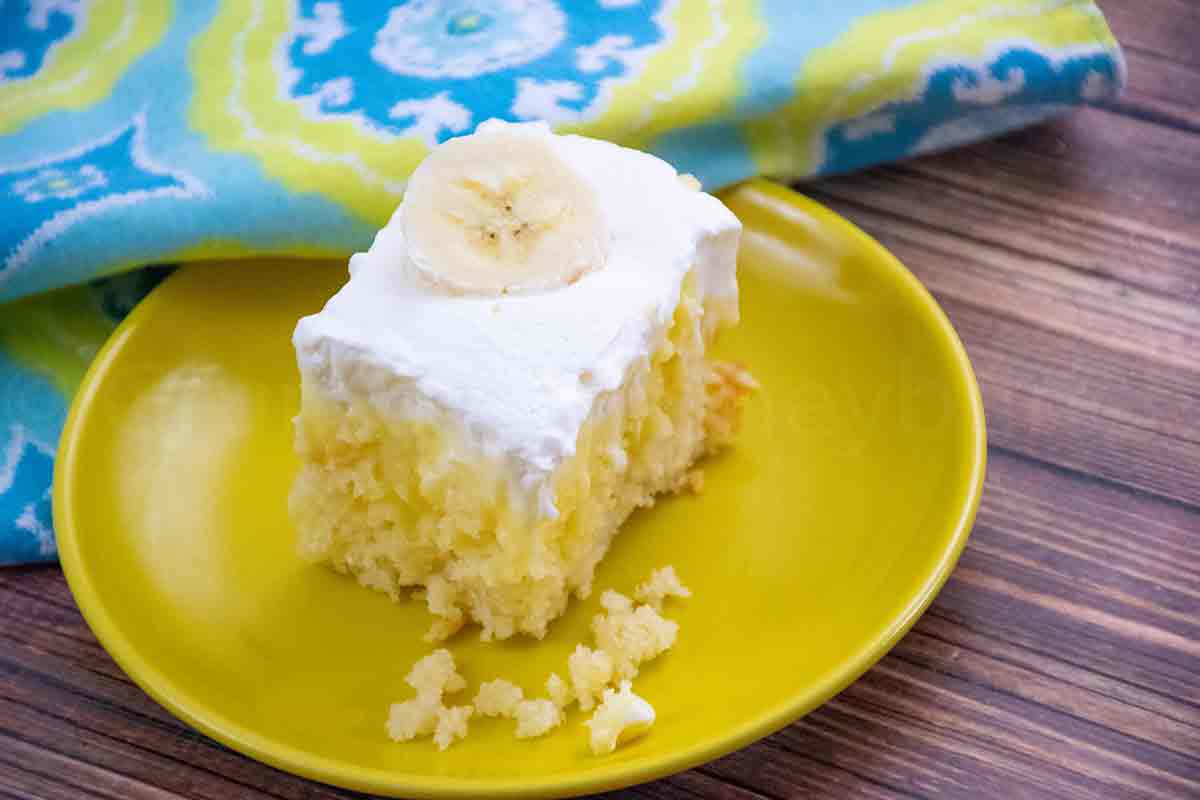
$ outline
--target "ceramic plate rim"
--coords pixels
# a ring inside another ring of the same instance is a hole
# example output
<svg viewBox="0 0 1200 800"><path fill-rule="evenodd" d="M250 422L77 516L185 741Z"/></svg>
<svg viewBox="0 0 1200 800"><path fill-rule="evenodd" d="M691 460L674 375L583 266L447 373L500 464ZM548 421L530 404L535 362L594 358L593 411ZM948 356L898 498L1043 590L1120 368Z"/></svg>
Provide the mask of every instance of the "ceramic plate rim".
<svg viewBox="0 0 1200 800"><path fill-rule="evenodd" d="M210 737L250 757L302 777L363 792L421 798L448 797L559 797L607 791L668 776L704 763L745 746L776 731L818 707L861 676L897 643L928 607L953 570L969 536L982 494L987 452L985 420L981 392L964 347L943 310L916 277L890 252L851 222L803 195L764 179L752 179L740 189L763 192L794 205L873 254L872 262L895 274L929 314L949 346L967 395L973 436L969 486L947 547L906 607L879 636L870 641L823 680L799 689L786 701L718 737L641 762L617 763L577 775L566 773L545 778L497 779L463 779L429 775L396 774L385 770L352 766L273 741L227 719L191 698L138 652L105 608L82 561L70 497L75 476L76 446L86 412L102 383L100 378L120 353L122 343L153 306L156 289L120 325L98 353L82 381L70 409L60 440L53 485L53 514L62 568L82 614L104 648L141 689L183 721Z"/></svg>

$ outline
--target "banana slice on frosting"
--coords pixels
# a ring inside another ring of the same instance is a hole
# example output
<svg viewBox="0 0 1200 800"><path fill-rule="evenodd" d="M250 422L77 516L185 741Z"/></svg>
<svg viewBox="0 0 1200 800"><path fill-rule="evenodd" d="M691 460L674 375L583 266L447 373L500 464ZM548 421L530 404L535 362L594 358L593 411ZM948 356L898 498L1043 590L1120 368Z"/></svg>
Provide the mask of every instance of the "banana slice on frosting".
<svg viewBox="0 0 1200 800"><path fill-rule="evenodd" d="M542 125L484 125L474 134L447 141L434 150L412 173L399 212L409 265L431 283L454 293L493 295L547 290L571 284L587 273L604 267L611 236L591 185L555 150L549 129Z"/></svg>

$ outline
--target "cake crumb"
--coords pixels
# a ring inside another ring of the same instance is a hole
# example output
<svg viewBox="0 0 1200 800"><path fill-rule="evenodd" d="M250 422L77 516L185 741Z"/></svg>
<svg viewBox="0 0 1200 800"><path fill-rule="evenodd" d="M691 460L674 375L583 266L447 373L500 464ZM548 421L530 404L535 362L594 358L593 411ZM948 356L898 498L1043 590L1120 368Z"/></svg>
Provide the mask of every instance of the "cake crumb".
<svg viewBox="0 0 1200 800"><path fill-rule="evenodd" d="M405 680L421 696L427 695L440 699L444 693L454 693L466 688L466 681L457 671L453 656L448 650L441 648L419 660L412 667Z"/></svg>
<svg viewBox="0 0 1200 800"><path fill-rule="evenodd" d="M406 741L433 734L437 724L437 712L441 705L440 700L427 696L419 696L411 700L392 704L389 709L389 715L386 727L388 737L396 742Z"/></svg>
<svg viewBox="0 0 1200 800"><path fill-rule="evenodd" d="M705 483L704 473L702 469L698 468L693 468L682 474L676 479L671 488L672 492L678 494L686 493L699 494L703 491Z"/></svg>
<svg viewBox="0 0 1200 800"><path fill-rule="evenodd" d="M444 641L459 631L466 623L466 616L459 614L448 618L439 617L435 619L427 633L422 638L426 643L435 643Z"/></svg>
<svg viewBox="0 0 1200 800"><path fill-rule="evenodd" d="M474 711L473 706L469 705L451 707L439 706L436 711L436 728L432 739L439 749L444 751L456 740L464 738L468 732L468 721Z"/></svg>
<svg viewBox="0 0 1200 800"><path fill-rule="evenodd" d="M568 659L568 669L575 696L581 710L589 711L602 696L604 690L613 679L613 658L602 650L594 650L580 643Z"/></svg>
<svg viewBox="0 0 1200 800"><path fill-rule="evenodd" d="M425 590L425 601L435 620L424 637L425 641L435 643L449 638L460 630L466 622L466 617L460 605L460 594L450 582L441 576L433 576L428 580Z"/></svg>
<svg viewBox="0 0 1200 800"><path fill-rule="evenodd" d="M443 750L456 740L465 737L467 730L467 721L474 712L473 706L446 707L443 702L443 694L459 692L466 687L466 681L457 671L452 654L444 649L439 649L415 662L404 680L418 693L415 698L390 705L386 727L387 735L393 740L399 742L432 735L437 746Z"/></svg>
<svg viewBox="0 0 1200 800"><path fill-rule="evenodd" d="M709 452L717 451L731 442L741 427L741 408L743 398L759 390L760 386L745 366L736 362L714 361L711 365L709 374L706 379L706 412L705 421L706 447Z"/></svg>
<svg viewBox="0 0 1200 800"><path fill-rule="evenodd" d="M524 698L523 691L520 687L502 678L498 678L481 684L473 702L478 713L485 716L512 717L517 706Z"/></svg>
<svg viewBox="0 0 1200 800"><path fill-rule="evenodd" d="M556 673L551 673L546 682L546 690L552 701L559 709L563 709L570 704L573 698L571 690L568 684Z"/></svg>
<svg viewBox="0 0 1200 800"><path fill-rule="evenodd" d="M672 565L657 568L633 590L633 598L612 589L603 591L599 600L602 611L591 620L595 648L579 643L568 658L568 679L552 672L544 683L548 698L526 699L520 686L502 677L481 683L471 705L447 707L442 696L462 691L467 683L457 670L452 654L442 647L414 663L405 680L417 693L417 698L392 704L387 723L388 737L400 742L428 735L442 751L467 734L471 715L514 718L516 739L541 737L563 723L565 710L574 701L582 711L595 711L587 722L593 753L608 754L623 742L645 732L654 721L654 708L632 692L631 682L644 662L654 659L675 644L679 624L660 615L666 598L688 598L693 593L682 583ZM619 690L611 688L619 680Z"/></svg>
<svg viewBox="0 0 1200 800"><path fill-rule="evenodd" d="M678 623L661 616L658 611L648 605L638 605L636 609L596 615L593 619L592 628L598 650L610 656L616 678L631 681L637 674L641 664L656 657L674 645L678 631Z"/></svg>
<svg viewBox="0 0 1200 800"><path fill-rule="evenodd" d="M634 596L638 601L649 605L661 612L663 604L666 598L673 597L684 599L691 597L691 591L681 583L672 565L668 566L653 570L649 578L634 589Z"/></svg>
<svg viewBox="0 0 1200 800"><path fill-rule="evenodd" d="M601 607L611 613L624 613L632 610L634 605L632 600L626 596L613 590L607 590L602 593L600 600Z"/></svg>
<svg viewBox="0 0 1200 800"><path fill-rule="evenodd" d="M584 723L590 730L589 744L594 755L603 755L611 753L621 744L643 735L655 722L655 712L652 706L642 698L632 692L630 680L620 682L619 690L605 689L603 700L591 718Z"/></svg>
<svg viewBox="0 0 1200 800"><path fill-rule="evenodd" d="M562 721L562 713L560 709L553 701L545 699L534 699L530 700L522 700L516 704L514 715L517 722L516 735L517 739L534 738L544 735L554 728L560 725Z"/></svg>

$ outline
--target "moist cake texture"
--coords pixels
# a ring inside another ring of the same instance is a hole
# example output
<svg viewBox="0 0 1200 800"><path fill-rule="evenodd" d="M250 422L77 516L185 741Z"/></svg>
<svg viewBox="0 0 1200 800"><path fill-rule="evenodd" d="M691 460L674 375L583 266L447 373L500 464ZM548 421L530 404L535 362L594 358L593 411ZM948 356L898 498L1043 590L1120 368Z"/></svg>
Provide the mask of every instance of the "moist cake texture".
<svg viewBox="0 0 1200 800"><path fill-rule="evenodd" d="M740 224L726 208L653 156L592 139L551 134L545 126L486 123L476 135L524 137L577 179L597 213L603 264L572 271L563 284L476 293L440 285L414 266L402 205L369 250L350 259L350 282L318 313L300 321L293 336L301 375L301 409L295 421L300 470L289 499L303 557L355 576L360 583L399 599L416 589L435 619L429 638L442 639L474 620L485 639L543 635L573 595L588 595L596 567L628 514L667 492L698 486L697 458L728 441L736 429L738 400L753 383L743 370L713 361L709 351L718 334L738 321L735 263ZM488 185L495 191L520 191L520 177L505 173ZM421 201L413 190L404 203Z"/></svg>

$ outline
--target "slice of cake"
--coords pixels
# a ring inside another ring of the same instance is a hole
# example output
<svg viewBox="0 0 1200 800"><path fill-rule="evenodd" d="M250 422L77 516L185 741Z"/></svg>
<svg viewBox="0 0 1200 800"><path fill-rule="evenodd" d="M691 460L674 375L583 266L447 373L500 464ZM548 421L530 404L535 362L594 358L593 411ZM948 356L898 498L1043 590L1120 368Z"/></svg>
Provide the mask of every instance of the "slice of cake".
<svg viewBox="0 0 1200 800"><path fill-rule="evenodd" d="M368 250L350 259L350 280L319 313L299 321L294 338L303 385L295 439L302 466L289 501L303 557L355 575L362 584L398 598L409 588L419 588L436 621L429 637L443 639L469 620L480 623L484 639L527 633L541 638L572 595L588 595L594 571L625 518L660 494L698 485L694 464L701 455L724 442L736 427L737 399L751 384L744 371L713 362L707 352L719 331L738 322L735 259L741 224L721 203L658 158L598 140L553 134L543 125L488 122L475 133L440 145L413 173L403 203Z"/></svg>

